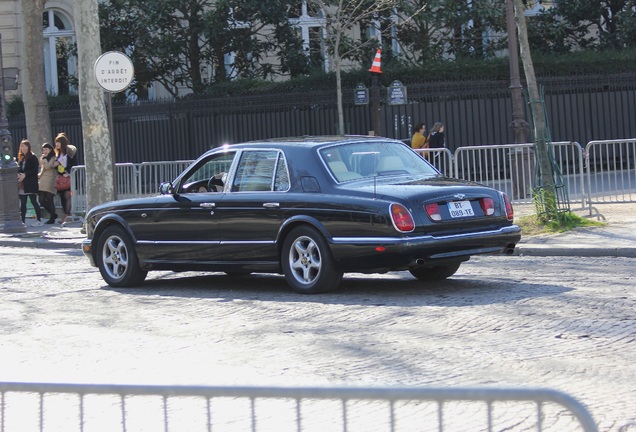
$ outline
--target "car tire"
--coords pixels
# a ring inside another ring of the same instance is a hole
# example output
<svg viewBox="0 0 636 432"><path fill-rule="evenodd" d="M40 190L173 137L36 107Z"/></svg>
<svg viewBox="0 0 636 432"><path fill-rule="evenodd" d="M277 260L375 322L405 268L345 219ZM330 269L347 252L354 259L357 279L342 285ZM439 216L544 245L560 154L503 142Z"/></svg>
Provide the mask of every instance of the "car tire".
<svg viewBox="0 0 636 432"><path fill-rule="evenodd" d="M342 278L343 272L336 269L335 263L329 249L327 242L317 229L307 226L300 226L292 230L287 236L283 244L281 259L283 272L288 283L297 293L308 294L324 293L336 289Z"/></svg>
<svg viewBox="0 0 636 432"><path fill-rule="evenodd" d="M132 241L129 235L121 226L114 225L105 229L100 238L98 244L96 258L99 270L105 282L112 287L131 287L141 285L147 276L147 271L143 271L140 267L138 258Z"/></svg>
<svg viewBox="0 0 636 432"><path fill-rule="evenodd" d="M451 263L432 267L411 267L409 270L410 273L419 280L426 281L431 281L442 280L447 278L455 274L461 265L461 261Z"/></svg>

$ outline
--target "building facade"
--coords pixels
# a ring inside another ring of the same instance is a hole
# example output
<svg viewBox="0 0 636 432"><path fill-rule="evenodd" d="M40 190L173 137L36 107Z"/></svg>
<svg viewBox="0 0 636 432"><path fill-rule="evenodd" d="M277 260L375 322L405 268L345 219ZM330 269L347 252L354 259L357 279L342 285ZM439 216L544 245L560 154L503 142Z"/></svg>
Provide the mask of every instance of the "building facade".
<svg viewBox="0 0 636 432"><path fill-rule="evenodd" d="M75 42L73 0L54 0L45 2L45 9L43 17L43 27L46 87L49 94L65 94L74 93L76 89L75 77L76 73L76 62L74 57L69 54L70 48ZM20 71L22 70L25 56L30 54L24 52L23 41L23 17L20 0L0 0L0 33L2 37L2 46L5 86L7 97L21 93Z"/></svg>

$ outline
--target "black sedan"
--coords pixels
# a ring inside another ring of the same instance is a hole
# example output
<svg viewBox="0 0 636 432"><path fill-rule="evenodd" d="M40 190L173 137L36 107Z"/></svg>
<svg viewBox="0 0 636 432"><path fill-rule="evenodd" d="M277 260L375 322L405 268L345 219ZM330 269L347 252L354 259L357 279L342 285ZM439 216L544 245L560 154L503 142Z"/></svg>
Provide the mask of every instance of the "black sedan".
<svg viewBox="0 0 636 432"><path fill-rule="evenodd" d="M206 152L173 181L160 185L160 195L107 203L91 209L86 216L86 238L82 250L110 286L121 287L141 285L149 270L198 271L220 271L230 274L281 273L294 290L301 293L318 293L336 289L345 272L377 273L406 270L423 282L452 276L464 261L477 254L512 253L520 237L520 228L513 224L513 209L508 197L500 191L474 183L444 177L423 158L400 141L376 137L345 137L339 136L268 140L219 147Z"/></svg>

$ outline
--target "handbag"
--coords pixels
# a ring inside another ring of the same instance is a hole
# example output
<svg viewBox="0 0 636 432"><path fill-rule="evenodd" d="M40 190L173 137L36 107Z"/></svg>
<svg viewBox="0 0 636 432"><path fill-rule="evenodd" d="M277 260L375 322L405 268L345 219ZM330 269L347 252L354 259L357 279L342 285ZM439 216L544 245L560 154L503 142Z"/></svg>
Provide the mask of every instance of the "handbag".
<svg viewBox="0 0 636 432"><path fill-rule="evenodd" d="M62 191L69 190L71 186L70 177L69 177L62 175L58 175L55 181L54 186L57 191Z"/></svg>

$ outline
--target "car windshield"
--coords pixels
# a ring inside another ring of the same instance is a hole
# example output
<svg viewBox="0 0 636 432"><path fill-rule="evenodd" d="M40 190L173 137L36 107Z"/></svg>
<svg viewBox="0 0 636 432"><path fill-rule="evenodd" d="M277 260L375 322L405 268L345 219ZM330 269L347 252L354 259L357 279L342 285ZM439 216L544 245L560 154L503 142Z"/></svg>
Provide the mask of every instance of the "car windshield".
<svg viewBox="0 0 636 432"><path fill-rule="evenodd" d="M341 144L324 148L320 150L321 157L336 180L341 182L378 176L403 175L418 175L433 176L439 173L419 155L406 146L399 143L383 141L371 142L365 142Z"/></svg>

